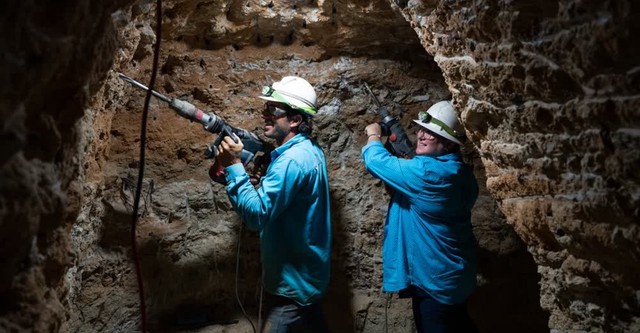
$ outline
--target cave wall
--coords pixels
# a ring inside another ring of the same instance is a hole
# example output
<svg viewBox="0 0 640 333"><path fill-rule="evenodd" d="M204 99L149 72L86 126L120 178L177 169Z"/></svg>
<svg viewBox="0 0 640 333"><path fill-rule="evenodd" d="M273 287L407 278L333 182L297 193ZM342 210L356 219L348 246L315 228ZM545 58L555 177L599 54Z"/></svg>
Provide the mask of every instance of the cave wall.
<svg viewBox="0 0 640 333"><path fill-rule="evenodd" d="M640 10L638 1L519 1L441 1L436 6L410 1L397 4L403 6L402 13L420 37L422 43L441 68L471 140L478 149L486 172L488 189L498 201L501 210L533 255L541 275L541 304L550 315L549 327L553 330L622 332L640 330L639 265L639 174L635 169L639 165L640 49L636 41L640 26L636 18Z"/></svg>
<svg viewBox="0 0 640 333"><path fill-rule="evenodd" d="M3 3L0 18L1 27L0 114L2 125L0 142L0 330L10 332L30 330L39 332L57 331L66 319L67 311L64 302L68 289L63 282L63 277L72 263L74 254L70 240L70 231L80 209L83 181L80 166L83 162L82 147L79 143L83 134L75 124L83 116L88 99L100 88L106 72L112 65L111 59L117 43L112 36L110 13L117 8L125 5L126 1L90 3L72 1L64 3L42 3L34 1L9 1Z"/></svg>
<svg viewBox="0 0 640 333"><path fill-rule="evenodd" d="M630 18L639 11L633 2L467 2L370 1L298 2L168 1L164 4L162 53L158 90L170 96L180 96L245 128L261 130L255 95L261 85L290 73L306 76L316 87L322 107L315 129L330 164L335 243L332 260L334 273L326 302L331 326L337 331L382 331L388 318L390 332L412 332L409 302L381 294L381 226L388 199L380 185L364 173L359 157L364 125L376 120L371 101L360 85L365 81L412 133L410 119L436 101L452 95L471 140L464 150L481 183L482 194L474 211L473 222L481 256L478 293L470 301L470 311L482 332L594 331L623 332L638 328L638 182L632 168L638 164L638 53L632 37L639 25ZM152 2L115 1L98 4L69 2L49 5L11 1L0 16L3 28L0 97L2 123L0 203L0 328L9 331L96 331L125 332L139 330L138 300L129 243L133 188L138 165L139 125L144 95L118 79L115 72L122 71L146 84L151 69L151 46L155 39ZM222 187L208 184L202 150L214 138L171 112L164 104L151 102L145 179L138 231L152 331L168 331L195 319L213 330L251 331L235 303L234 286L254 322L260 298L257 235L239 230L240 221L230 208ZM240 239L242 250L237 274L235 250Z"/></svg>

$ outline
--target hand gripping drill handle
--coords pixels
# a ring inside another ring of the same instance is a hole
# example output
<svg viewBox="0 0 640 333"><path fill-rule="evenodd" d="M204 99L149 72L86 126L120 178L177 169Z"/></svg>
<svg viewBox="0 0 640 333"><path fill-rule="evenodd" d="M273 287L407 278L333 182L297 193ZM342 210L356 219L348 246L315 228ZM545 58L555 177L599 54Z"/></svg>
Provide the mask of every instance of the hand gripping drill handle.
<svg viewBox="0 0 640 333"><path fill-rule="evenodd" d="M394 117L392 121L384 122L384 119L381 123L381 126L383 135L388 135L388 139L385 144L385 148L395 155L400 157L407 158L412 158L415 154L415 150L411 142L403 128L397 120Z"/></svg>
<svg viewBox="0 0 640 333"><path fill-rule="evenodd" d="M415 154L415 150L404 129L396 118L390 115L390 114L386 108L380 104L377 98L370 89L366 83L364 85L370 96L371 96L377 107L377 113L383 119L378 123L381 127L383 136L389 136L385 144L385 148L394 155L405 158L412 158Z"/></svg>

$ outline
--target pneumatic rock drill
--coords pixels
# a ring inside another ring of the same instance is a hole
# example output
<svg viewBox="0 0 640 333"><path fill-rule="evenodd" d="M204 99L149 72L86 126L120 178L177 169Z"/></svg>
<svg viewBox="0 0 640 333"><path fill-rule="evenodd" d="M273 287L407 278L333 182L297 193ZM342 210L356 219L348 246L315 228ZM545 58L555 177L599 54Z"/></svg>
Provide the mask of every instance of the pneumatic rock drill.
<svg viewBox="0 0 640 333"><path fill-rule="evenodd" d="M377 109L377 114L383 119L379 123L383 136L389 136L384 146L393 155L404 158L412 158L415 154L415 150L404 129L397 118L393 117L385 107L381 105L377 98L365 82L364 86L374 102L375 102Z"/></svg>
<svg viewBox="0 0 640 333"><path fill-rule="evenodd" d="M205 130L218 135L216 139L205 151L205 158L213 159L217 154L217 148L223 139L227 136L233 137L232 133L236 135L242 142L244 146L241 156L241 160L244 165L254 162L254 171L261 173L260 170L267 167L268 163L269 154L273 147L259 138L258 136L244 129L231 126L221 118L212 113L205 113L189 102L174 98L167 97L154 90L151 90L152 95L165 102L182 117L192 121L196 121L202 124ZM217 162L211 169L209 175L212 180L222 184L226 183L223 175L223 171L221 167L216 167ZM149 88L137 81L119 72L119 77L123 80L142 90L150 90ZM262 153L259 162L254 160L258 153Z"/></svg>

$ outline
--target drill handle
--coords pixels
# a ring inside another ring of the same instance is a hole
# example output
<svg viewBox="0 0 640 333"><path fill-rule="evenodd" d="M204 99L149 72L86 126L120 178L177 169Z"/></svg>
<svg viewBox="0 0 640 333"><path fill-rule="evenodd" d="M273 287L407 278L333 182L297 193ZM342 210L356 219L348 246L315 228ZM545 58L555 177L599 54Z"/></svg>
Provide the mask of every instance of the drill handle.
<svg viewBox="0 0 640 333"><path fill-rule="evenodd" d="M215 158L218 153L218 148L222 141L226 136L230 136L237 144L239 138L243 142L244 148L240 155L241 160L243 165L246 165L252 162L257 152L263 152L265 148L265 144L254 134L245 130L232 127L229 125L225 124L214 142L209 146L205 152L205 157L209 159Z"/></svg>
<svg viewBox="0 0 640 333"><path fill-rule="evenodd" d="M387 149L395 155L404 158L412 158L415 154L415 149L408 136L404 130L400 123L396 122L390 126L389 131L389 136L387 142Z"/></svg>
<svg viewBox="0 0 640 333"><path fill-rule="evenodd" d="M222 141L226 136L230 136L236 143L238 142L236 138L232 134L232 130L230 126L225 124L220 131L215 141L209 146L205 152L205 157L208 158L214 158L216 157L218 153L218 148Z"/></svg>

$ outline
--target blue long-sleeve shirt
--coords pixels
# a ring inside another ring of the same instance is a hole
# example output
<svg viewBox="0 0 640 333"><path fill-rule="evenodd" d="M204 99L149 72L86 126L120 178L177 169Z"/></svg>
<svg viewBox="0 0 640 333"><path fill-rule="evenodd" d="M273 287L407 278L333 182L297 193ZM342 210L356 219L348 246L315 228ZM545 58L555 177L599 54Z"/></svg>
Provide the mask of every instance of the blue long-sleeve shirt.
<svg viewBox="0 0 640 333"><path fill-rule="evenodd" d="M279 147L272 151L270 164L265 175L261 179L261 185L257 190L249 183L249 177L241 164L235 164L226 168L227 192L234 209L241 216L248 227L259 232L261 243L261 255L265 290L271 294L284 296L304 305L316 302L323 296L329 281L331 236L330 203L326 162L323 152L320 147L304 134L298 134Z"/></svg>
<svg viewBox="0 0 640 333"><path fill-rule="evenodd" d="M383 256L383 287L385 291L392 292L399 291L413 285L419 287L439 302L447 304L457 304L467 299L476 287L476 243L470 222L471 210L477 198L478 192L477 182L471 169L463 163L458 153L434 157L418 155L411 159L403 159L391 155L378 140L365 145L362 149L362 155L367 171L393 189L393 193L384 227Z"/></svg>

